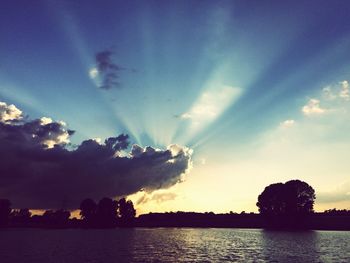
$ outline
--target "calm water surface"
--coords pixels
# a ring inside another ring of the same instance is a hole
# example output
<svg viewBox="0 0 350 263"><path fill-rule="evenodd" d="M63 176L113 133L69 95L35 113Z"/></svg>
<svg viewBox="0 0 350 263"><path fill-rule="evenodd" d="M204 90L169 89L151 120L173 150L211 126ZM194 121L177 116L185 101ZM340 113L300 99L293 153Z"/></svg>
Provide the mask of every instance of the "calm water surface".
<svg viewBox="0 0 350 263"><path fill-rule="evenodd" d="M318 231L296 232L283 232L247 229L196 229L174 228L164 228L146 229L139 228L135 229L87 230L76 229L66 230L26 229L12 229L0 230L0 263L15 262L72 262L76 263L85 262L217 262L350 262L350 232L342 231Z"/></svg>

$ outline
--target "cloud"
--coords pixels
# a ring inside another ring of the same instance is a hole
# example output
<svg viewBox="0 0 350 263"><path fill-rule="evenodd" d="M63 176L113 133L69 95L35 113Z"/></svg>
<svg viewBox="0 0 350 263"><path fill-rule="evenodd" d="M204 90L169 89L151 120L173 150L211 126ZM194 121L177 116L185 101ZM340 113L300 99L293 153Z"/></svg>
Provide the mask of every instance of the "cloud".
<svg viewBox="0 0 350 263"><path fill-rule="evenodd" d="M336 114L341 114L341 112L345 113L348 111L350 96L349 83L346 79L334 85L329 85L323 88L321 94L323 107L321 107L321 101L317 98L311 98L306 105L302 107L302 111L304 115L309 116L321 115L325 113Z"/></svg>
<svg viewBox="0 0 350 263"><path fill-rule="evenodd" d="M127 134L108 138L102 143L95 139L86 140L74 148L68 145L70 136L75 132L67 129L64 122L56 122L46 117L40 119L23 121L18 123L0 122L0 196L9 198L15 207L27 207L35 209L61 208L64 203L65 208L77 208L82 200L88 197L96 200L106 196L113 197L119 197L129 195L142 190L148 193L158 189L166 189L182 181L184 176L192 168L192 150L178 145L170 145L165 149L156 149L150 146L144 147L133 145L127 154L120 154L128 151L129 145Z"/></svg>
<svg viewBox="0 0 350 263"><path fill-rule="evenodd" d="M337 100L335 99L349 101L350 99L350 89L349 82L346 80L344 80L340 82L339 81L338 85L328 86L324 88L323 89L323 95L326 100Z"/></svg>
<svg viewBox="0 0 350 263"><path fill-rule="evenodd" d="M180 115L180 118L185 119L192 119L193 117L194 116L189 113L184 113Z"/></svg>
<svg viewBox="0 0 350 263"><path fill-rule="evenodd" d="M317 201L320 203L329 203L346 201L350 201L350 182L347 182L330 191L321 192L318 194L317 195Z"/></svg>
<svg viewBox="0 0 350 263"><path fill-rule="evenodd" d="M281 123L280 122L280 126L284 128L288 128L294 126L295 122L293 119L290 119L286 120Z"/></svg>
<svg viewBox="0 0 350 263"><path fill-rule="evenodd" d="M96 67L94 67L89 70L89 74L90 78L95 80L96 79L97 79L99 72Z"/></svg>
<svg viewBox="0 0 350 263"><path fill-rule="evenodd" d="M29 121L24 121L22 111L18 109L14 104L8 105L4 102L0 102L0 124L3 129L3 132L8 132L10 136L14 136L13 139L21 139L20 135L21 136L26 136L31 138L32 142L45 148L51 148L57 145L65 145L69 143L69 136L73 134L74 131L66 129L66 124L61 121L57 122L53 122L51 118L43 117L40 119ZM8 129L12 128L12 130Z"/></svg>
<svg viewBox="0 0 350 263"><path fill-rule="evenodd" d="M4 102L0 102L0 122L3 123L17 121L22 119L23 117L22 111L18 109L15 105L12 104L8 105Z"/></svg>
<svg viewBox="0 0 350 263"><path fill-rule="evenodd" d="M136 201L136 205L139 205L144 204L150 202L155 202L158 204L176 199L177 195L176 193L170 192L157 192L155 193L150 195L145 193Z"/></svg>
<svg viewBox="0 0 350 263"><path fill-rule="evenodd" d="M202 93L198 100L192 107L189 112L183 113L180 118L186 119L190 119L198 121L204 121L213 119L219 116L226 108L231 102L233 97L237 96L240 91L236 88L229 86L223 86L218 89Z"/></svg>
<svg viewBox="0 0 350 263"><path fill-rule="evenodd" d="M152 196L152 200L157 201L155 202L160 203L173 200L178 196L176 195L178 194L174 193L168 192L170 193L156 193Z"/></svg>
<svg viewBox="0 0 350 263"><path fill-rule="evenodd" d="M349 82L345 80L340 83L341 85L341 89L339 93L339 97L340 97L346 100L350 100L350 99Z"/></svg>
<svg viewBox="0 0 350 263"><path fill-rule="evenodd" d="M331 86L326 86L328 87L323 88L322 93L323 91L323 97L327 100L333 100L337 98L337 96L333 93L332 88Z"/></svg>
<svg viewBox="0 0 350 263"><path fill-rule="evenodd" d="M89 74L90 78L94 80L97 84L98 88L108 90L114 88L120 88L120 84L118 80L119 78L119 72L126 69L116 64L112 59L113 53L111 50L104 50L99 52L95 56L95 60L96 66L89 70Z"/></svg>
<svg viewBox="0 0 350 263"><path fill-rule="evenodd" d="M61 121L57 122L53 122L51 118L43 117L41 119L30 121L28 121L21 125L13 126L19 129L24 134L29 135L35 143L44 147L45 148L52 148L57 145L58 146L64 146L70 143L69 138L75 131L66 129L66 124Z"/></svg>
<svg viewBox="0 0 350 263"><path fill-rule="evenodd" d="M190 127L190 133L194 133L198 131L212 122L220 116L241 94L242 89L235 87L223 85L213 88L209 89L201 94L197 100L192 106L189 111L185 112L177 117L181 119L189 121Z"/></svg>
<svg viewBox="0 0 350 263"><path fill-rule="evenodd" d="M305 115L309 116L314 115L319 115L325 113L326 111L325 109L321 108L320 103L321 102L317 99L314 98L310 99L306 105L302 107L302 111Z"/></svg>

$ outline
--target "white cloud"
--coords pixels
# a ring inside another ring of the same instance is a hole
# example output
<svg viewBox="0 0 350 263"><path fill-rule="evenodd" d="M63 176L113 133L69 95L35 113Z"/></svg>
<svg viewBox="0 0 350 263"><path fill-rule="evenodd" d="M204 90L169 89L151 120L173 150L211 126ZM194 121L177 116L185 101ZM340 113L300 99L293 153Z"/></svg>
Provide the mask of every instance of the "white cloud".
<svg viewBox="0 0 350 263"><path fill-rule="evenodd" d="M199 130L213 121L219 117L241 94L241 88L223 85L218 87L210 89L202 93L198 99L193 105L188 112L183 113L180 118L187 120L191 122L190 129L192 133Z"/></svg>
<svg viewBox="0 0 350 263"><path fill-rule="evenodd" d="M67 144L70 142L69 138L70 136L68 132L66 131L61 131L61 133L59 134L50 134L48 139L42 141L42 144L46 145L47 148L52 148L56 145L62 145Z"/></svg>
<svg viewBox="0 0 350 263"><path fill-rule="evenodd" d="M346 100L350 100L350 99L349 82L345 80L340 83L341 85L341 91L339 92L339 96L344 99Z"/></svg>
<svg viewBox="0 0 350 263"><path fill-rule="evenodd" d="M22 111L18 109L15 105L12 104L8 105L4 102L0 102L0 122L6 123L4 122L9 122L22 119L23 118Z"/></svg>
<svg viewBox="0 0 350 263"><path fill-rule="evenodd" d="M306 115L308 116L313 115L317 115L325 113L326 111L325 109L321 108L320 103L321 102L317 99L311 98L306 105L302 107L302 112Z"/></svg>
<svg viewBox="0 0 350 263"><path fill-rule="evenodd" d="M99 137L95 137L97 138L92 138L92 140L93 140L99 144L101 145L102 143L102 139Z"/></svg>
<svg viewBox="0 0 350 263"><path fill-rule="evenodd" d="M217 89L204 92L199 98L189 111L181 115L181 118L186 119L191 119L197 121L205 121L213 119L218 117L231 103L233 99L239 95L241 91L239 88L228 86L223 86Z"/></svg>
<svg viewBox="0 0 350 263"><path fill-rule="evenodd" d="M179 116L183 119L191 119L192 117L193 116L189 113L184 113Z"/></svg>
<svg viewBox="0 0 350 263"><path fill-rule="evenodd" d="M349 99L350 101L350 86L348 81L346 80L339 82L339 85L332 86L328 86L324 88L323 89L323 95L325 99L330 100L340 99L348 101Z"/></svg>
<svg viewBox="0 0 350 263"><path fill-rule="evenodd" d="M91 68L89 71L89 75L91 79L96 79L98 77L99 73L98 69L94 67L95 68Z"/></svg>
<svg viewBox="0 0 350 263"><path fill-rule="evenodd" d="M286 120L280 123L280 126L284 128L288 128L294 126L295 122L295 120L291 119L287 119L289 120Z"/></svg>
<svg viewBox="0 0 350 263"><path fill-rule="evenodd" d="M61 120L57 122L62 126L67 126L67 123Z"/></svg>
<svg viewBox="0 0 350 263"><path fill-rule="evenodd" d="M347 80L343 80L345 81L341 81L340 83L342 86L342 88L349 89L349 84Z"/></svg>
<svg viewBox="0 0 350 263"><path fill-rule="evenodd" d="M95 85L96 87L100 87L102 85L102 81L100 71L95 67L91 67L93 68L90 68L88 73L90 78Z"/></svg>
<svg viewBox="0 0 350 263"><path fill-rule="evenodd" d="M41 125L44 125L49 124L53 122L51 118L47 117L43 117L40 119Z"/></svg>
<svg viewBox="0 0 350 263"><path fill-rule="evenodd" d="M333 92L331 86L326 86L328 87L323 88L322 93L323 91L323 97L327 100L333 100L337 98L337 97Z"/></svg>

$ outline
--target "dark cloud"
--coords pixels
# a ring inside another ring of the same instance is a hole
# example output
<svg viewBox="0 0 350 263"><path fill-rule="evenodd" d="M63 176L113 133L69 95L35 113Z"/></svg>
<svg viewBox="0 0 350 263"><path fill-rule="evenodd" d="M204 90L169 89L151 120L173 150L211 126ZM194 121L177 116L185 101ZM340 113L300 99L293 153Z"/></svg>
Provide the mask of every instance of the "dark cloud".
<svg viewBox="0 0 350 263"><path fill-rule="evenodd" d="M87 197L98 200L106 196L110 197L125 196L142 190L149 192L159 189L168 188L181 181L182 175L191 167L191 150L177 145L172 145L163 150L133 145L130 152L126 151L129 147L128 136L123 134L116 137L108 138L101 144L94 140L86 140L71 150L68 146L70 137L75 131L68 130L64 122L55 122L48 118L42 118L37 120L16 122L11 123L0 121L0 197L5 197L10 199L15 207L27 207L35 209L59 208L63 205L67 208L77 208L82 200Z"/></svg>
<svg viewBox="0 0 350 263"><path fill-rule="evenodd" d="M126 69L114 63L114 62L112 58L113 54L114 53L110 50L106 50L99 52L95 55L96 67L98 74L100 78L99 88L107 90L114 88L119 88L120 84L118 80L119 78L119 72Z"/></svg>

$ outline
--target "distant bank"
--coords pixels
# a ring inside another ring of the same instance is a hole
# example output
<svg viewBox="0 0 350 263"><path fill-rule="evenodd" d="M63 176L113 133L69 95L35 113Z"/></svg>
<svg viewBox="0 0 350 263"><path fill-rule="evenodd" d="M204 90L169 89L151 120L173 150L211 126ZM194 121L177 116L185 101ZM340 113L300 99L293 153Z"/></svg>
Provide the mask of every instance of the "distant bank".
<svg viewBox="0 0 350 263"><path fill-rule="evenodd" d="M349 213L341 215L325 213L314 213L302 219L302 220L289 217L283 217L267 218L255 213L244 213L238 214L234 213L226 214L202 213L187 212L172 212L168 213L152 213L141 215L127 222L116 222L115 224L106 226L95 226L87 225L83 220L74 218L59 222L53 222L41 221L39 217L32 217L31 220L24 222L9 222L8 227L21 227L44 228L103 228L126 227L172 227L211 228L258 228L273 229L306 230L341 230L350 231L350 217Z"/></svg>
<svg viewBox="0 0 350 263"><path fill-rule="evenodd" d="M254 228L300 230L343 230L350 231L350 210L342 210L332 209L326 210L322 213L315 213L313 207L316 196L313 188L305 182L298 180L291 180L284 183L273 183L266 187L258 197L257 205L259 209L259 214L243 212L239 214L231 212L226 214L215 214L211 212L201 213L187 212L150 213L136 217L136 211L131 200L123 198L116 200L106 197L102 198L98 202L89 198L84 199L79 205L81 219L71 218L71 211L62 209L56 210L47 210L41 215L32 215L28 208L16 209L11 209L11 202L7 199L0 199L0 227L26 227L49 228L104 228L127 227L170 227L215 228Z"/></svg>
<svg viewBox="0 0 350 263"><path fill-rule="evenodd" d="M252 213L246 214L225 214L203 213L181 212L175 213L153 213L142 215L135 219L134 226L139 227L186 227L231 228L280 228L320 230L346 230L350 231L350 215L332 215L325 213L315 213L304 218L300 221L286 217L266 218L259 214Z"/></svg>

